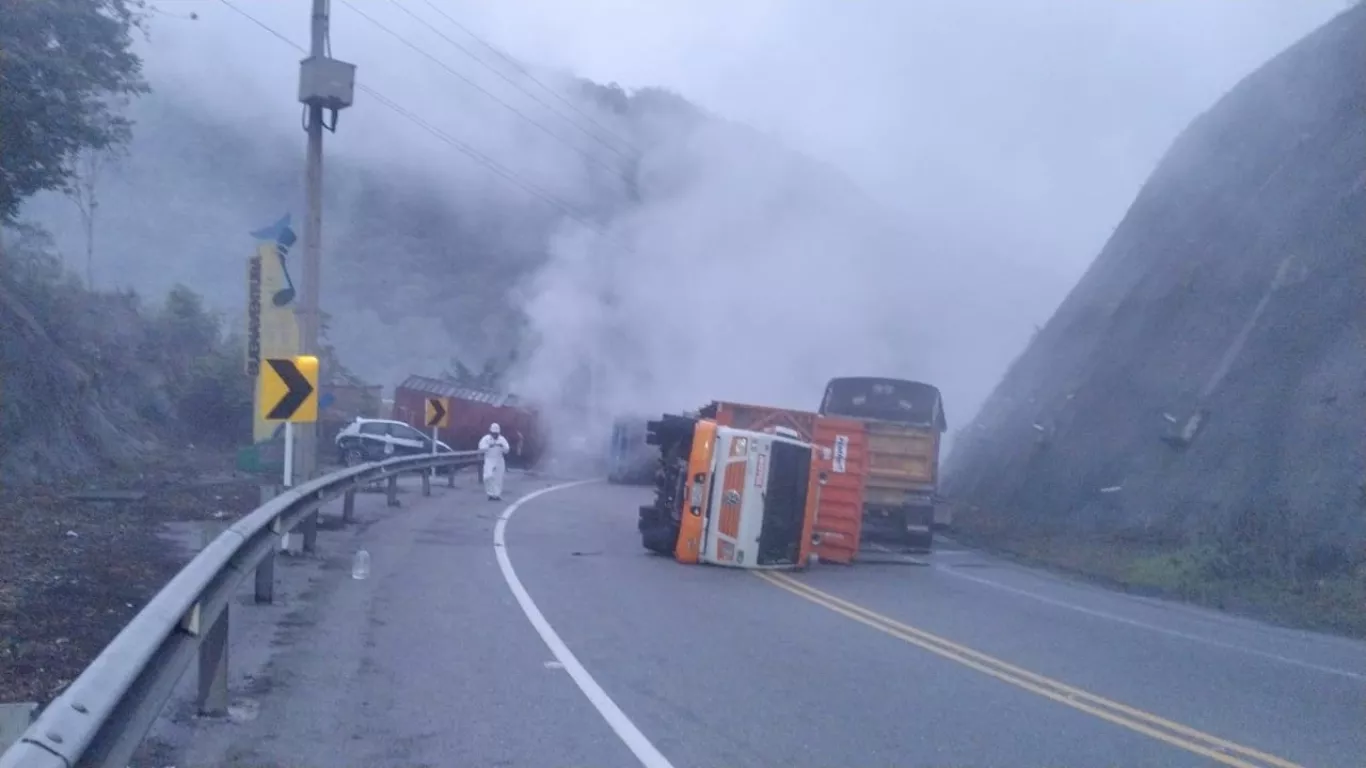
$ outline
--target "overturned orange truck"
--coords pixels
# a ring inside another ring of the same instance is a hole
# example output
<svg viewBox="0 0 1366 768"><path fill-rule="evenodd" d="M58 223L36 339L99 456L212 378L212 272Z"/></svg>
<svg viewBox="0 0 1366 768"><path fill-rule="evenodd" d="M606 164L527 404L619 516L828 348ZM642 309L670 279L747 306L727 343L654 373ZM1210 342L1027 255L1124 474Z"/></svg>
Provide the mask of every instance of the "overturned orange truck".
<svg viewBox="0 0 1366 768"><path fill-rule="evenodd" d="M661 451L653 504L641 507L638 525L645 548L685 561L749 567L803 567L813 553L824 561L852 563L861 551L928 551L932 545L941 437L947 426L939 389L921 382L873 377L847 377L830 380L817 413L717 401L692 414L649 422L647 441ZM763 547L780 539L788 542L781 558ZM748 552L749 564L723 558L734 551ZM755 534L742 542L733 535L738 526ZM781 466L766 456L784 455Z"/></svg>
<svg viewBox="0 0 1366 768"><path fill-rule="evenodd" d="M660 447L661 459L653 503L640 508L639 528L645 548L663 554L670 554L680 561L746 568L803 568L810 558L816 510L813 467L813 446L788 429L746 430L720 424L714 419L694 414L664 417L647 423L649 443Z"/></svg>

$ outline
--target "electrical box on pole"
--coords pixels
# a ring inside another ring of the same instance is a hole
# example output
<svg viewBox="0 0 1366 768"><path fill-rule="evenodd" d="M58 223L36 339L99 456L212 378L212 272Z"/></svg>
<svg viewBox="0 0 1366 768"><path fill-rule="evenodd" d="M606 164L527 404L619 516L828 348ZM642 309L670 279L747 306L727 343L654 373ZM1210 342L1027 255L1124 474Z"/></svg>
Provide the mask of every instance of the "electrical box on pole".
<svg viewBox="0 0 1366 768"><path fill-rule="evenodd" d="M299 88L299 100L304 104L330 110L335 113L352 105L354 96L356 65L322 56L312 56L301 61Z"/></svg>

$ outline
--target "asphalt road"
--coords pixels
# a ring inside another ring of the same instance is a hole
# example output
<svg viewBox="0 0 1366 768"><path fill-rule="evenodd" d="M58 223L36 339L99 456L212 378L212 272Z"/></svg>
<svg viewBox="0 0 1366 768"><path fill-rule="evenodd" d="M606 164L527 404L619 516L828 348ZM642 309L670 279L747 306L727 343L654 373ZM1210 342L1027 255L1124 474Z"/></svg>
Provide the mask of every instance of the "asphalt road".
<svg viewBox="0 0 1366 768"><path fill-rule="evenodd" d="M253 714L228 723L204 723L181 764L430 766L854 766L1358 766L1366 755L1366 645L1272 627L1180 606L1114 594L959 550L940 551L926 567L896 565L822 566L794 577L679 565L643 552L634 529L635 509L648 496L643 489L591 484L551 491L520 504L502 527L503 547L493 545L498 517L509 505L489 502L466 486L386 513L334 553L339 563L354 545L372 552L373 575L357 582L341 567L321 574L317 588L282 622L271 659L246 692ZM507 497L545 489L550 483L512 475Z"/></svg>

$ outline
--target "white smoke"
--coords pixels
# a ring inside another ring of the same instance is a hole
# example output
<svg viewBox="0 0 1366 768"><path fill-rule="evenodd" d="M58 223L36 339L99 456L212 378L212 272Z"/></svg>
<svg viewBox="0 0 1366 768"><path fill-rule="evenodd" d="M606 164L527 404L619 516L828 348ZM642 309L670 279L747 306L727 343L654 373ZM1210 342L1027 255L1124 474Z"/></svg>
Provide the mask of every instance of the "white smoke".
<svg viewBox="0 0 1366 768"><path fill-rule="evenodd" d="M914 356L916 304L893 286L900 280L897 251L909 252L909 244L876 221L868 200L812 162L742 128L711 120L664 135L641 157L640 190L645 203L595 231L570 223L553 242L549 262L524 286L522 295L535 342L516 382L518 390L548 405L558 433L601 437L614 414L688 410L718 398L813 410L829 377L862 373L905 374Z"/></svg>

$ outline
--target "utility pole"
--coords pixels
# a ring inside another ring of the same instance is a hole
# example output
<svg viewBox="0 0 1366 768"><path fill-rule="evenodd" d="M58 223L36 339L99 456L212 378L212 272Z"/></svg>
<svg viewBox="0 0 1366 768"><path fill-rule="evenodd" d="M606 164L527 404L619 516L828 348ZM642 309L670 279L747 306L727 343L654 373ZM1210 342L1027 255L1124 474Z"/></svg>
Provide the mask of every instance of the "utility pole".
<svg viewBox="0 0 1366 768"><path fill-rule="evenodd" d="M304 236L304 256L302 272L302 295L299 310L301 354L316 355L319 348L320 289L322 216L323 146L323 107L319 100L315 99L307 105L306 188L306 216ZM316 477L318 461L318 432L316 423L296 425L297 475L304 483ZM312 0L310 58L316 60L325 57L329 29L328 0ZM320 370L319 385L323 383L326 373Z"/></svg>
<svg viewBox="0 0 1366 768"><path fill-rule="evenodd" d="M355 66L330 58L330 0L312 0L310 56L301 62L299 99L307 108L306 191L307 212L305 225L301 301L297 311L302 355L318 355L320 350L320 297L323 173L323 128L335 132L339 111L353 104ZM316 423L298 425L296 472L301 481L306 482L316 477L318 466L318 435ZM320 386L327 385L329 372L323 369L319 377ZM331 110L332 122L328 126L324 121L325 110Z"/></svg>

